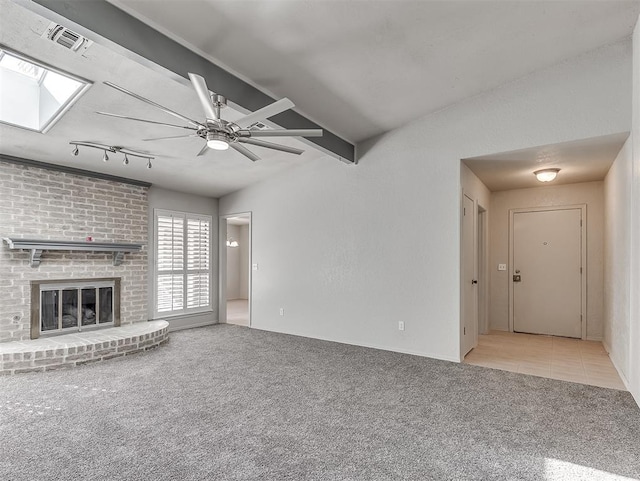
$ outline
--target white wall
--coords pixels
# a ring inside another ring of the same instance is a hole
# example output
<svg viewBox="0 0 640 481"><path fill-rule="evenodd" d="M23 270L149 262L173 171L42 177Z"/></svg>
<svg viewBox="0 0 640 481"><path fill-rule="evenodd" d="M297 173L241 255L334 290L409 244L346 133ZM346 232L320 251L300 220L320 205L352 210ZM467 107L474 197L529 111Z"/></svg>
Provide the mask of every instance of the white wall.
<svg viewBox="0 0 640 481"><path fill-rule="evenodd" d="M633 160L632 164L631 241L630 287L631 291L630 322L630 363L629 386L631 392L640 406L640 21L636 25L633 37L633 85L632 156Z"/></svg>
<svg viewBox="0 0 640 481"><path fill-rule="evenodd" d="M624 41L569 60L428 116L358 146L359 166L349 166L327 158L311 162L221 199L221 213L252 211L253 263L259 263L259 270L253 272L252 313L253 326L258 328L418 354L456 361L460 360L460 283L460 159L475 156L622 132L630 129L631 57L630 41ZM405 321L406 331L397 330L398 320ZM278 315L279 307L284 307L285 316Z"/></svg>
<svg viewBox="0 0 640 481"><path fill-rule="evenodd" d="M237 247L227 247L226 251L227 253L227 292L226 290L227 300L239 299L242 298L241 291L241 253L242 243ZM240 226L237 225L227 224L227 239L232 239L232 238L240 243Z"/></svg>
<svg viewBox="0 0 640 481"><path fill-rule="evenodd" d="M183 193L152 186L149 190L148 198L149 202L149 272L153 274L156 256L155 251L154 209L162 209L207 215L212 216L211 230L212 234L210 259L213 268L212 273L210 297L213 311L194 315L171 317L161 317L169 322L169 330L175 330L211 324L217 322L218 315L218 200L216 199ZM148 293L149 319L153 319L154 315L153 305L154 299L154 291L152 275L150 275Z"/></svg>
<svg viewBox="0 0 640 481"><path fill-rule="evenodd" d="M628 385L630 371L630 268L631 177L632 169L632 139L629 138L615 160L604 181L605 205L605 231L604 312L604 343L612 361Z"/></svg>
<svg viewBox="0 0 640 481"><path fill-rule="evenodd" d="M250 255L250 229L249 225L240 225L239 244L240 255L239 258L239 270L240 274L239 283L239 297L242 299L249 299L249 279L250 267L249 263Z"/></svg>
<svg viewBox="0 0 640 481"><path fill-rule="evenodd" d="M504 191L492 193L491 206L490 235L491 240L489 268L491 277L490 316L490 324L492 329L508 331L508 306L509 271L497 271L497 263L509 264L509 210L519 208L587 204L587 264L586 268L587 282L587 308L586 319L588 339L601 340L603 329L603 238L604 218L603 181L593 182Z"/></svg>
<svg viewBox="0 0 640 481"><path fill-rule="evenodd" d="M477 234L479 221L478 210L479 205L486 211L485 216L486 229L484 233L484 243L476 236L476 241L478 249L476 253L476 264L479 266L483 259L488 262L489 258L490 235L489 231L490 213L490 205L491 193L481 180L463 163L461 165L461 178L462 194L467 196L474 201L474 221L475 231ZM478 334L487 334L489 330L489 304L490 282L490 277L487 263L484 273L476 272L476 276L478 279ZM464 279L461 278L461 290ZM461 326L463 323L463 319L461 319Z"/></svg>

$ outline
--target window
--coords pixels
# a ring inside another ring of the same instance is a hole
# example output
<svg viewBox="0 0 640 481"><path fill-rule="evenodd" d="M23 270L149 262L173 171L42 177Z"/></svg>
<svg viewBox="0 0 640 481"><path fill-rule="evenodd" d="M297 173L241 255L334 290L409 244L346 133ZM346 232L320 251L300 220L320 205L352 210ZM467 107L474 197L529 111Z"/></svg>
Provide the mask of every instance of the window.
<svg viewBox="0 0 640 481"><path fill-rule="evenodd" d="M210 251L211 241L210 234L212 218L208 216L179 212L155 210L156 261L155 284L155 309L157 315L173 315L210 310L210 286L211 274Z"/></svg>
<svg viewBox="0 0 640 481"><path fill-rule="evenodd" d="M0 48L0 122L40 132L46 132L64 113L91 84L89 82L43 65L16 53Z"/></svg>

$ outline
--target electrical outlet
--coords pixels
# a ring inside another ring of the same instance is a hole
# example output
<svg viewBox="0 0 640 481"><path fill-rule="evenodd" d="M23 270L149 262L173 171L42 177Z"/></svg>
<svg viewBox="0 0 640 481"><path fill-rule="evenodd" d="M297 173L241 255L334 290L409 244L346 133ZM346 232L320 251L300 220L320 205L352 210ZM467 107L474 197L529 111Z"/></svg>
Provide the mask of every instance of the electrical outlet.
<svg viewBox="0 0 640 481"><path fill-rule="evenodd" d="M506 271L507 269L507 265L505 264L498 264L498 271Z"/></svg>
<svg viewBox="0 0 640 481"><path fill-rule="evenodd" d="M398 328L400 331L404 331L405 329L405 325L404 321L399 321L398 324Z"/></svg>
<svg viewBox="0 0 640 481"><path fill-rule="evenodd" d="M259 264L255 263L253 264L252 265L252 270L254 271L258 271L259 269L258 270L258 265Z"/></svg>
<svg viewBox="0 0 640 481"><path fill-rule="evenodd" d="M280 316L284 316L284 308L281 307L279 310L279 312Z"/></svg>

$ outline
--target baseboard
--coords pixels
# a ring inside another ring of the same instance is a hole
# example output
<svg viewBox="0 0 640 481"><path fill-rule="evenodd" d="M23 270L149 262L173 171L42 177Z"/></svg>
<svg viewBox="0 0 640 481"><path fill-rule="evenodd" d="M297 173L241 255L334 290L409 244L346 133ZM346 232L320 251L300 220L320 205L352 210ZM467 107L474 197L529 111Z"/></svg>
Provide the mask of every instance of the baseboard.
<svg viewBox="0 0 640 481"><path fill-rule="evenodd" d="M602 336L587 336L586 340L590 341L594 341L603 342L604 344L604 340Z"/></svg>
<svg viewBox="0 0 640 481"><path fill-rule="evenodd" d="M631 392L630 385L629 381L627 379L620 368L618 363L616 359L611 356L611 348L603 338L602 343L605 349L611 362L616 370L620 378L628 391Z"/></svg>
<svg viewBox="0 0 640 481"><path fill-rule="evenodd" d="M373 344L363 343L356 343L341 341L333 339L321 337L311 337L311 336L276 330L260 328L251 326L251 328L264 331L277 333L318 340L354 346L361 347L405 354L423 357L457 363L462 362L458 359L438 354L420 352L408 350L392 348Z"/></svg>
<svg viewBox="0 0 640 481"><path fill-rule="evenodd" d="M189 324L170 324L169 328L169 332L173 332L181 330L209 326L218 324L218 321L210 321L208 322L197 323Z"/></svg>

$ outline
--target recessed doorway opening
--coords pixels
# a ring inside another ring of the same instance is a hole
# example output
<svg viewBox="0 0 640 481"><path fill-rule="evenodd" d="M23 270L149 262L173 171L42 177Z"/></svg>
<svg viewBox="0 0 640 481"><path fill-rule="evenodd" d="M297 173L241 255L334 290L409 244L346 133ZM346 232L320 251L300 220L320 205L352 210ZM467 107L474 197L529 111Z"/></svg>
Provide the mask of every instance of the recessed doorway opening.
<svg viewBox="0 0 640 481"><path fill-rule="evenodd" d="M221 258L220 275L221 279L220 314L220 321L236 325L251 326L250 306L251 286L251 213L242 213L240 214L229 215L221 217L221 233L220 240Z"/></svg>
<svg viewBox="0 0 640 481"><path fill-rule="evenodd" d="M608 260L605 247L607 217L615 206L606 202L607 173L627 142L628 132L461 159L461 191L470 198L466 203L467 212L473 200L477 208L475 229L470 218L467 229L461 222L461 360L473 364L554 378L624 389L624 379L607 355L612 346L606 336L611 332L611 316L607 312L604 278ZM553 181L542 184L533 173L545 168L557 170L561 173ZM465 340L465 333L474 332L466 318L477 321L478 343L474 346ZM474 280L478 281L476 296L467 295ZM475 251L477 262L468 266L464 261L472 258ZM464 220L465 206L462 202L461 211ZM472 277L472 267L476 268L477 275Z"/></svg>

